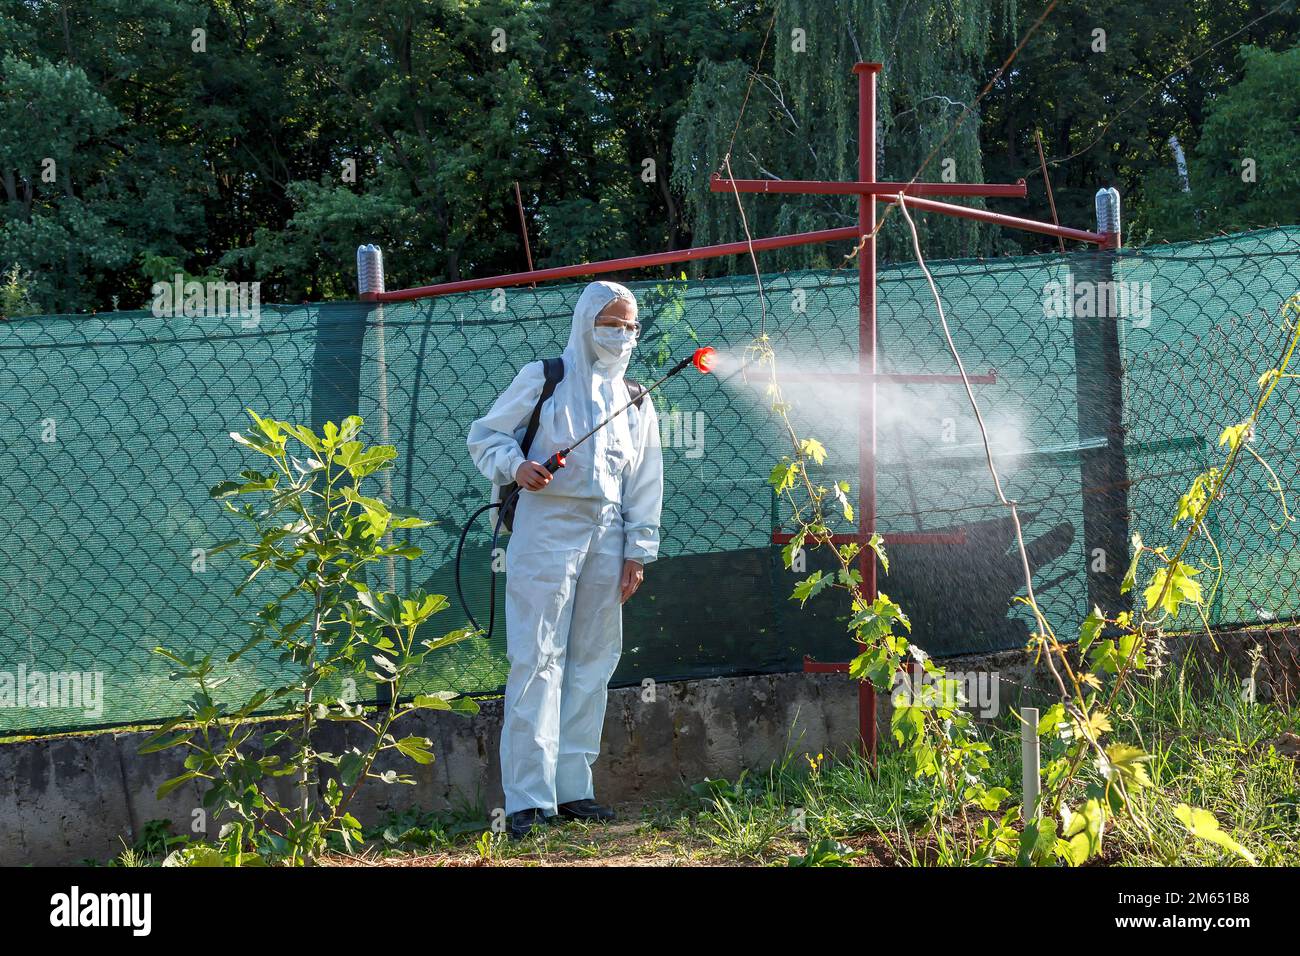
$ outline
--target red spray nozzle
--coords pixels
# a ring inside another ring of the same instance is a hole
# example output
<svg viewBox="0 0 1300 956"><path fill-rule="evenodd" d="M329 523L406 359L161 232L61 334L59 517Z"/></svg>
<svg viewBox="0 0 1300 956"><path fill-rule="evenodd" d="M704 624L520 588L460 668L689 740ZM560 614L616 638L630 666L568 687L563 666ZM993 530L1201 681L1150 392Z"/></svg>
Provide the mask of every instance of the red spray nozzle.
<svg viewBox="0 0 1300 956"><path fill-rule="evenodd" d="M698 349L692 355L681 359L665 374L642 392L642 396L657 389L671 378L679 374L692 364L704 375L712 371L717 361L717 354L714 348L705 346ZM573 445L552 456L544 465L552 474L564 466L565 456L618 416L641 401L639 397L628 402L573 443Z"/></svg>

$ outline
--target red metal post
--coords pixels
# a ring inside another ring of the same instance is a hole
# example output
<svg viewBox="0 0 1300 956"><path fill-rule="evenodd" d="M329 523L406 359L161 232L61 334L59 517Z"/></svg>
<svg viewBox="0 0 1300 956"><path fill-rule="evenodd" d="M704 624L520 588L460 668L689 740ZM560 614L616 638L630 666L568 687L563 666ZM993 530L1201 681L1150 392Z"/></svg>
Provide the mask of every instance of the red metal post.
<svg viewBox="0 0 1300 956"><path fill-rule="evenodd" d="M862 193L859 197L859 228L865 239L859 258L859 368L863 398L859 421L860 483L859 504L860 530L864 540L859 556L863 592L869 601L877 596L877 568L875 552L864 543L876 529L876 281L875 196ZM876 96L877 76L883 65L878 63L858 63L853 67L858 79L859 103L859 181L876 181ZM861 745L866 758L875 763L877 750L876 693L870 680L859 681L859 716Z"/></svg>
<svg viewBox="0 0 1300 956"><path fill-rule="evenodd" d="M361 301L395 302L583 276L651 267L665 264L747 253L751 247L749 240L573 265L547 268L497 276L454 281L419 287L359 295ZM908 189L908 205L913 208L1096 244L1102 248L1117 248L1117 234L1090 232L912 196ZM877 194L856 188L843 191L860 195L860 226L760 238L752 241L752 249L756 252L807 244L860 239L863 219L862 207L867 206L866 218L875 221L874 199L881 202L898 202L898 194ZM800 182L794 188L773 191L801 193L820 191L806 187L818 185ZM726 188L729 183L759 183L767 181L715 180L714 188ZM868 269L871 279L874 329L874 262ZM874 122L868 125L874 140ZM868 245L874 251L875 240L869 240ZM864 263L860 261L860 285ZM874 101L874 81L870 93ZM874 167L874 152L870 161Z"/></svg>

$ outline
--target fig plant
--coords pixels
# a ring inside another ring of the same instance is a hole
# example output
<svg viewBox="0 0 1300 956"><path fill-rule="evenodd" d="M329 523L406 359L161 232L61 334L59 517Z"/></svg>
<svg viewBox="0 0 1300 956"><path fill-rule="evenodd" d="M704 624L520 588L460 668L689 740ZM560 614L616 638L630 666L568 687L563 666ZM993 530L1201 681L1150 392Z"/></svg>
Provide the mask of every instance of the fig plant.
<svg viewBox="0 0 1300 956"><path fill-rule="evenodd" d="M348 809L363 783L414 784L410 775L376 766L383 754L425 765L435 760L429 738L398 731L403 719L424 709L476 714L476 702L451 692L409 694L409 687L432 655L475 634L465 627L435 638L423 638L423 626L449 603L443 595L417 593L405 597L371 588L366 571L380 561L418 558L421 549L393 543L392 530L426 527L430 523L362 492L363 481L392 465L397 455L392 446L367 446L358 439L363 423L356 415L320 430L263 417L250 410L253 428L230 437L265 461L212 488L211 497L248 526L249 535L214 546L208 554L235 548L250 567L236 594L263 575L286 579L256 614L249 640L225 660L230 664L265 644L276 651L284 682L255 689L240 705L227 704L229 677L221 675L211 653L156 648L177 667L171 677L195 687L183 714L165 724L144 743L141 753L185 747L184 772L159 787L159 798L194 780L204 787L202 806L223 826L212 848L188 847L183 862L312 864L330 844L351 850L361 839L361 825ZM358 686L387 689L388 706L367 708L357 697ZM338 752L318 748L324 723L340 727ZM272 724L254 719L270 712L289 720Z"/></svg>

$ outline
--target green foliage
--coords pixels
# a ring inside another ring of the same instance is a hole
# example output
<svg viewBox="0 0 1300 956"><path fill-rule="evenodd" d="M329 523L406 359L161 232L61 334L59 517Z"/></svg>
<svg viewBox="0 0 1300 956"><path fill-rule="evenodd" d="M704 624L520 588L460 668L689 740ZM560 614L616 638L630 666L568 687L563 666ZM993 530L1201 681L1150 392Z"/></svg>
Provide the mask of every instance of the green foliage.
<svg viewBox="0 0 1300 956"><path fill-rule="evenodd" d="M479 808L432 812L414 809L397 812L390 811L382 821L365 832L366 838L390 850L428 850L444 847L460 837L486 834L491 837L491 825Z"/></svg>
<svg viewBox="0 0 1300 956"><path fill-rule="evenodd" d="M721 778L708 778L691 786L691 792L707 806L713 806L719 801L752 799L755 795L762 792L762 787L759 781L749 775L748 770L743 770L734 782Z"/></svg>
<svg viewBox="0 0 1300 956"><path fill-rule="evenodd" d="M390 286L519 270L525 263L513 184L519 183L534 255L542 266L687 245L690 238L679 197L669 190L673 133L696 62L756 51L757 39L744 27L758 14L701 0L463 4L402 0L373 7L254 0L236 5L164 0L132 5L118 0L88 0L56 9L40 3L0 3L0 197L0 262L16 262L37 278L32 297L44 311L73 311L146 301L148 278L132 266L147 255L172 259L193 275L225 270L232 281L261 281L263 302L352 296L354 252L360 241L383 245ZM46 156L59 164L55 182L40 179Z"/></svg>
<svg viewBox="0 0 1300 956"><path fill-rule="evenodd" d="M183 282L197 281L202 282L224 280L224 273L220 271L212 271L202 275L195 275L188 272L183 262L176 256L159 255L147 252L140 256L140 270L144 278L148 280L151 286L155 283L172 283L179 273Z"/></svg>
<svg viewBox="0 0 1300 956"><path fill-rule="evenodd" d="M1187 189L1172 167L1151 178L1151 202L1145 209L1142 224L1161 239L1178 240L1275 224L1300 222L1300 130L1294 120L1300 113L1300 44L1281 51L1245 45L1238 50L1233 72L1240 79L1208 102L1200 129L1189 136L1185 146L1189 149Z"/></svg>
<svg viewBox="0 0 1300 956"><path fill-rule="evenodd" d="M265 418L250 410L254 428L230 437L266 461L212 488L211 497L250 526L251 536L222 543L212 551L236 550L250 568L237 593L260 574L278 574L288 582L257 614L249 642L226 659L229 664L263 644L275 650L289 675L283 684L259 688L238 708L219 703L215 691L225 682L210 654L156 649L177 666L173 678L196 688L182 715L168 722L141 747L142 754L183 746L186 771L159 787L159 798L195 780L204 787L203 807L223 821L219 845L185 846L170 856L170 865L248 865L261 862L312 863L329 844L353 850L362 839L361 828L347 808L364 782L413 784L411 776L376 763L400 758L424 765L435 760L429 738L396 732L399 722L422 709L476 714L475 701L447 692L419 695L403 704L402 689L433 654L475 634L462 628L437 638L424 638L420 628L449 604L444 596L419 593L403 596L376 590L366 580L367 569L384 560L418 558L420 549L393 544L391 531L428 525L423 519L362 493L363 481L393 464L397 452L390 446L367 446L358 439L363 421L355 416L316 432L306 426ZM337 753L317 749L317 728L326 722L348 727L350 746ZM357 688L370 684L382 689L393 704L370 712L357 701ZM269 711L291 718L263 735L249 719ZM273 781L286 776L297 784L297 806L281 802Z"/></svg>
<svg viewBox="0 0 1300 956"><path fill-rule="evenodd" d="M803 856L788 856L788 867L847 867L853 865L852 860L863 855L861 852L830 838L825 838L810 845Z"/></svg>
<svg viewBox="0 0 1300 956"><path fill-rule="evenodd" d="M734 193L711 191L707 180L730 151L732 173L738 178L854 180L858 170L857 90L852 68L857 61L881 61L886 67L879 79L880 178L909 179L942 139L945 145L920 179L939 180L943 159L950 159L960 180L979 181L983 164L978 121L953 128L964 104L971 103L990 68L983 63L997 37L1009 37L1016 24L994 14L1006 5L985 0L954 5L932 0L917 5L877 0L781 0L754 16L753 34L761 39L774 12L775 20L756 83L749 85L757 54L699 63L673 143L672 185L683 195L696 244L723 242L745 234ZM839 226L855 217L856 201L849 196L745 203L745 217L754 236L800 232ZM932 217L923 224L923 241L939 256L966 256L991 252L993 231L966 220ZM829 267L835 259L823 246L804 246L770 252L773 269ZM881 255L892 259L906 244L892 221L882 230ZM697 267L697 273L732 268L725 260ZM794 30L802 31L807 48L795 49ZM736 126L748 90L743 122Z"/></svg>
<svg viewBox="0 0 1300 956"><path fill-rule="evenodd" d="M37 310L31 299L29 288L30 278L22 274L16 263L7 274L0 275L0 320L37 314Z"/></svg>
<svg viewBox="0 0 1300 956"><path fill-rule="evenodd" d="M37 59L31 62L11 52L0 58L0 175L6 201L0 207L0 262L19 264L23 273L33 276L26 298L45 309L66 310L87 305L94 299L89 290L80 288L88 276L124 265L131 253L114 233L107 204L87 200L84 190L94 185L95 175L89 168L104 151L102 139L123 122L122 115L96 88L82 66Z"/></svg>
<svg viewBox="0 0 1300 956"><path fill-rule="evenodd" d="M887 689L898 671L909 648L907 641L894 632L895 623L910 631L910 621L899 606L884 594L879 594L868 604L863 598L855 601L855 612L849 624L857 643L865 649L850 662L849 676L870 681L880 690Z"/></svg>
<svg viewBox="0 0 1300 956"><path fill-rule="evenodd" d="M1255 859L1253 854L1223 831L1214 815L1207 810L1190 807L1186 804L1180 804L1173 809L1176 818L1185 825L1192 836L1221 846L1238 855L1249 862L1254 863Z"/></svg>
<svg viewBox="0 0 1300 956"><path fill-rule="evenodd" d="M1300 19L1292 9L1257 17L1239 4L1145 4L1084 0L1059 5L1016 58L1014 71L968 114L977 94L1042 10L1024 3L809 0L730 4L701 0L460 4L394 0L381 8L255 0L233 5L174 0L90 0L60 5L0 2L0 259L32 275L31 300L42 311L79 311L147 301L146 256L172 260L188 274L261 282L263 302L350 297L356 244L381 243L391 287L515 271L525 264L513 186L519 182L534 256L541 266L734 240L743 234L735 196L709 191L707 179L730 149L735 175L852 180L858 171L854 61L880 59L879 175L907 180L940 145L922 178L937 180L948 171L964 182L1030 180L1030 197L1005 211L1046 218L1033 134L1041 129L1062 222L1089 226L1098 184L1120 187L1137 234L1163 240L1297 218L1295 41ZM796 232L854 222L854 198L828 197L746 204L754 235ZM919 224L927 247L942 255L970 255L1054 248L1046 237L1012 236L966 220L931 217ZM817 244L772 252L773 269L833 265L834 252ZM1167 143L1175 133L1190 153L1192 193L1182 194ZM885 260L907 244L896 216L879 237ZM1239 181L1243 156L1258 160L1258 183ZM694 265L718 275L736 272L736 259ZM1107 24L1108 50L1090 49L1096 24ZM794 29L805 31L806 50L792 47ZM1196 56L1197 69L1164 74Z"/></svg>
<svg viewBox="0 0 1300 956"><path fill-rule="evenodd" d="M1189 520L1204 512L1209 502L1217 492L1220 473L1219 468L1211 468L1207 472L1197 475L1188 491L1179 499L1177 511L1172 522L1173 527L1184 521Z"/></svg>
<svg viewBox="0 0 1300 956"><path fill-rule="evenodd" d="M118 855L104 865L115 868L132 868L159 864L177 850L187 847L191 841L188 835L173 833L173 821L165 819L152 819L145 823L137 838L130 846L126 846L123 839L124 848ZM84 862L90 865L98 865L98 861L88 860Z"/></svg>
<svg viewBox="0 0 1300 956"><path fill-rule="evenodd" d="M245 843L245 829L243 823L232 823L222 828L220 838L215 844L189 843L172 851L161 863L161 867L192 867L203 868L258 867L267 866L267 857L260 853L244 849Z"/></svg>
<svg viewBox="0 0 1300 956"><path fill-rule="evenodd" d="M1186 601L1195 604L1204 603L1201 585L1192 578L1201 571L1180 561L1174 561L1168 565L1156 569L1144 593L1147 611L1158 608L1172 617L1177 615L1182 603Z"/></svg>

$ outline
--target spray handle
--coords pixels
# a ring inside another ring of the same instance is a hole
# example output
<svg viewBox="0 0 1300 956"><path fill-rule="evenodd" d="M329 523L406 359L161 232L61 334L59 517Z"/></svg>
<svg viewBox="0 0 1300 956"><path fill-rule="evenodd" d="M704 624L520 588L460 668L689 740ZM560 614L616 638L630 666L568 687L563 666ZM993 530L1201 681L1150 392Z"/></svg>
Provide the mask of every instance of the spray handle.
<svg viewBox="0 0 1300 956"><path fill-rule="evenodd" d="M571 449L567 448L554 454L547 459L543 466L552 475L565 466L566 460L566 456L570 453Z"/></svg>

